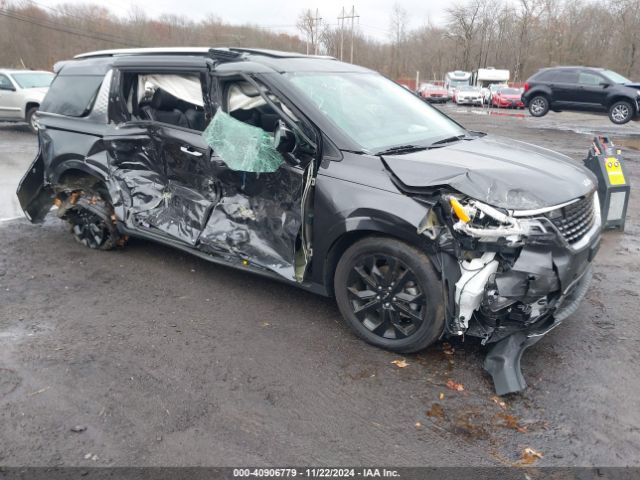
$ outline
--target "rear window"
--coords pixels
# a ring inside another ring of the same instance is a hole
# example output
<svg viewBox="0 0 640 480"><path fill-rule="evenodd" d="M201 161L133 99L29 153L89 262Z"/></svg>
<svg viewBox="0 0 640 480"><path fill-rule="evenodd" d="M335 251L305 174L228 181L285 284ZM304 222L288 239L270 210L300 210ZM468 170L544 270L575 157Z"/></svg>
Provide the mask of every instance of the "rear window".
<svg viewBox="0 0 640 480"><path fill-rule="evenodd" d="M50 73L45 73L37 72L35 73L14 73L13 76L14 80L18 83L20 87L24 89L35 88L41 88L48 87L51 83L54 77L54 75Z"/></svg>
<svg viewBox="0 0 640 480"><path fill-rule="evenodd" d="M59 75L54 79L46 96L40 108L40 111L75 117L81 117L87 115L91 109L99 88L104 77L101 75L97 76L81 75Z"/></svg>
<svg viewBox="0 0 640 480"><path fill-rule="evenodd" d="M546 70L538 73L533 76L531 80L536 81L551 81L555 72L553 71Z"/></svg>
<svg viewBox="0 0 640 480"><path fill-rule="evenodd" d="M578 77L578 71L563 70L565 71L559 70L561 71L555 71L551 80L555 82L564 83L577 83Z"/></svg>

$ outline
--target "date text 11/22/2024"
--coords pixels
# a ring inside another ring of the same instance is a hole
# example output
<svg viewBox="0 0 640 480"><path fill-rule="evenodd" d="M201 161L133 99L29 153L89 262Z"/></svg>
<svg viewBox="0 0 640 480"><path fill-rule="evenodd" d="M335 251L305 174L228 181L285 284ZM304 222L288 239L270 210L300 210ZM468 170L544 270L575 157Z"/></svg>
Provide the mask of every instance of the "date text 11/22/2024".
<svg viewBox="0 0 640 480"><path fill-rule="evenodd" d="M381 468L362 468L358 469L352 468L305 468L301 469L291 468L257 468L255 469L233 469L233 478L256 477L262 477L271 478L275 477L290 478L298 477L305 478L355 478L359 477L366 478L380 478L385 477L390 478L400 476L397 470Z"/></svg>

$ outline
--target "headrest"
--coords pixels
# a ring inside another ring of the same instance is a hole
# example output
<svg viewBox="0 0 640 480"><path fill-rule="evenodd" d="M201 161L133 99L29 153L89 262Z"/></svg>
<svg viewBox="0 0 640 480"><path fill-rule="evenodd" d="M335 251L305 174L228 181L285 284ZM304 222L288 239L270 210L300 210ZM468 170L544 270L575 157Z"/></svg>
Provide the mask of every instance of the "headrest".
<svg viewBox="0 0 640 480"><path fill-rule="evenodd" d="M174 96L162 89L158 88L154 93L150 105L153 109L160 110L165 110L170 111L180 107L182 100Z"/></svg>

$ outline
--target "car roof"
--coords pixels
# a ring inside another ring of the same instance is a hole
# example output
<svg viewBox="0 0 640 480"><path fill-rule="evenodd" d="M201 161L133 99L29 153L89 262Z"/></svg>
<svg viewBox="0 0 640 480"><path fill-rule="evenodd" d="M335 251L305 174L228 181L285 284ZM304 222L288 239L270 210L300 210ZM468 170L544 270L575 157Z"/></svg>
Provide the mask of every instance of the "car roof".
<svg viewBox="0 0 640 480"><path fill-rule="evenodd" d="M76 70L75 74L81 74L79 70L90 71L94 74L105 73L115 63L120 62L132 65L138 62L145 63L155 60L156 64L165 60L170 61L171 57L196 56L207 57L224 67L228 64L236 64L243 63L243 70L252 70L286 72L311 71L358 72L371 72L368 69L339 61L333 57L317 55L306 55L301 53L262 49L232 47L226 48L194 47L163 47L155 48L119 49L90 52L77 55L71 60L60 62L54 68L55 72L64 68L64 74L69 74L71 69Z"/></svg>
<svg viewBox="0 0 640 480"><path fill-rule="evenodd" d="M606 69L601 67L579 66L553 66L555 67L550 67L542 68L538 71L543 71L558 70L563 69L561 70L566 70L585 69L602 71Z"/></svg>
<svg viewBox="0 0 640 480"><path fill-rule="evenodd" d="M0 73L8 74L23 73L47 73L51 74L52 72L44 70L38 70L20 69L16 69L0 68Z"/></svg>

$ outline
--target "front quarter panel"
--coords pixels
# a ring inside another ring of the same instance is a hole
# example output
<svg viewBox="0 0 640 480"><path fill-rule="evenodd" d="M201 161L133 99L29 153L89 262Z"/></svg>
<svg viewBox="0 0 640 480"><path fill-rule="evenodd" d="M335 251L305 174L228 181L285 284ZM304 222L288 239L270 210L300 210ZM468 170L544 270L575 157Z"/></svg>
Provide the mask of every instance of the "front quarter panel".
<svg viewBox="0 0 640 480"><path fill-rule="evenodd" d="M346 153L344 159L339 162L331 162L320 168L316 181L314 208L313 269L313 282L324 284L331 280L332 272L327 270L331 265L320 265L316 263L331 257L330 253L333 245L344 235L354 232L369 234L382 234L392 236L413 244L421 246L427 239L418 235L417 230L420 223L427 214L429 207L399 192L391 180L379 157Z"/></svg>

